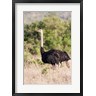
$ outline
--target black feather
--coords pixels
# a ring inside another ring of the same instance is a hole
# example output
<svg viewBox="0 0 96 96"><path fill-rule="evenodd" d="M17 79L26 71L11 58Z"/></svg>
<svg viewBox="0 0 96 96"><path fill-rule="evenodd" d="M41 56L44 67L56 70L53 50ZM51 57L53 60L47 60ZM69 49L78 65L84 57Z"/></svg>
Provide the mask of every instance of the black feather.
<svg viewBox="0 0 96 96"><path fill-rule="evenodd" d="M46 52L45 53L43 48L42 46L40 50L41 50L42 61L45 63L48 63L53 65L58 64L60 63L58 62L62 63L61 62L70 60L70 58L67 53L68 52L61 52L63 51L53 49Z"/></svg>

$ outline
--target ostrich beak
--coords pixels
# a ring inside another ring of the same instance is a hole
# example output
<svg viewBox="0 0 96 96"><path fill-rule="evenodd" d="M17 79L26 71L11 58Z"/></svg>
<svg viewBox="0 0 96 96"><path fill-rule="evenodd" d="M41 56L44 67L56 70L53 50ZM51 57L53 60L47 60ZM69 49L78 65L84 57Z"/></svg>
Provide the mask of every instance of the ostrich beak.
<svg viewBox="0 0 96 96"><path fill-rule="evenodd" d="M35 30L35 32L40 32L37 30Z"/></svg>

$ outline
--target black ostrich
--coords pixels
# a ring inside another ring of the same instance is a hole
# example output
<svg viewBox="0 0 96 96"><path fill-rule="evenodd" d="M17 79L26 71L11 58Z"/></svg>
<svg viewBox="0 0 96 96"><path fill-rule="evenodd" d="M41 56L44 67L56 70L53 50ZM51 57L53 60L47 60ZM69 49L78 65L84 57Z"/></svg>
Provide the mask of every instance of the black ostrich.
<svg viewBox="0 0 96 96"><path fill-rule="evenodd" d="M36 32L39 32L41 33L41 48L40 49L42 60L44 63L48 63L53 65L54 67L57 63L58 66L60 62L61 63L64 61L68 62L66 61L70 60L70 58L67 53L68 52L63 52L59 50L54 49L48 50L50 51L45 52L43 46L43 30L41 29Z"/></svg>

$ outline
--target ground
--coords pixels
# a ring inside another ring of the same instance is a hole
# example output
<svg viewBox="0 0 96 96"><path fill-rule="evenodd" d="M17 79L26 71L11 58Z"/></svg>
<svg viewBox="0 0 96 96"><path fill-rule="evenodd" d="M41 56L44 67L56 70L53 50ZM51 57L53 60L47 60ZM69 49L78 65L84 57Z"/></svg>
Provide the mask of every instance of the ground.
<svg viewBox="0 0 96 96"><path fill-rule="evenodd" d="M66 67L66 63L63 63L61 67L61 65L59 66L55 66L57 67L53 68L52 65L48 64L42 64L44 65L36 64L31 64L24 66L24 84L71 84L71 78L72 72L71 68L72 64L71 66L71 61L69 61L70 69L67 65Z"/></svg>

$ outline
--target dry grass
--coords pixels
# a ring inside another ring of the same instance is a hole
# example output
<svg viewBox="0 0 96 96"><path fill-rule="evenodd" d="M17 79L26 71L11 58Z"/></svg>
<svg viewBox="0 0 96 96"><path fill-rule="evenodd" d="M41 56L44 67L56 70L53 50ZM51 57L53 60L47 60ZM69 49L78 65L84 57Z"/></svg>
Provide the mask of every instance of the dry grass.
<svg viewBox="0 0 96 96"><path fill-rule="evenodd" d="M70 64L70 68L67 67L65 62L64 64L63 62L63 65L58 67L57 65L55 69L53 69L52 65L48 64L41 65L39 64L33 64L27 65L27 63L25 67L24 65L24 84L71 84L71 72L72 74L71 69L71 62Z"/></svg>

